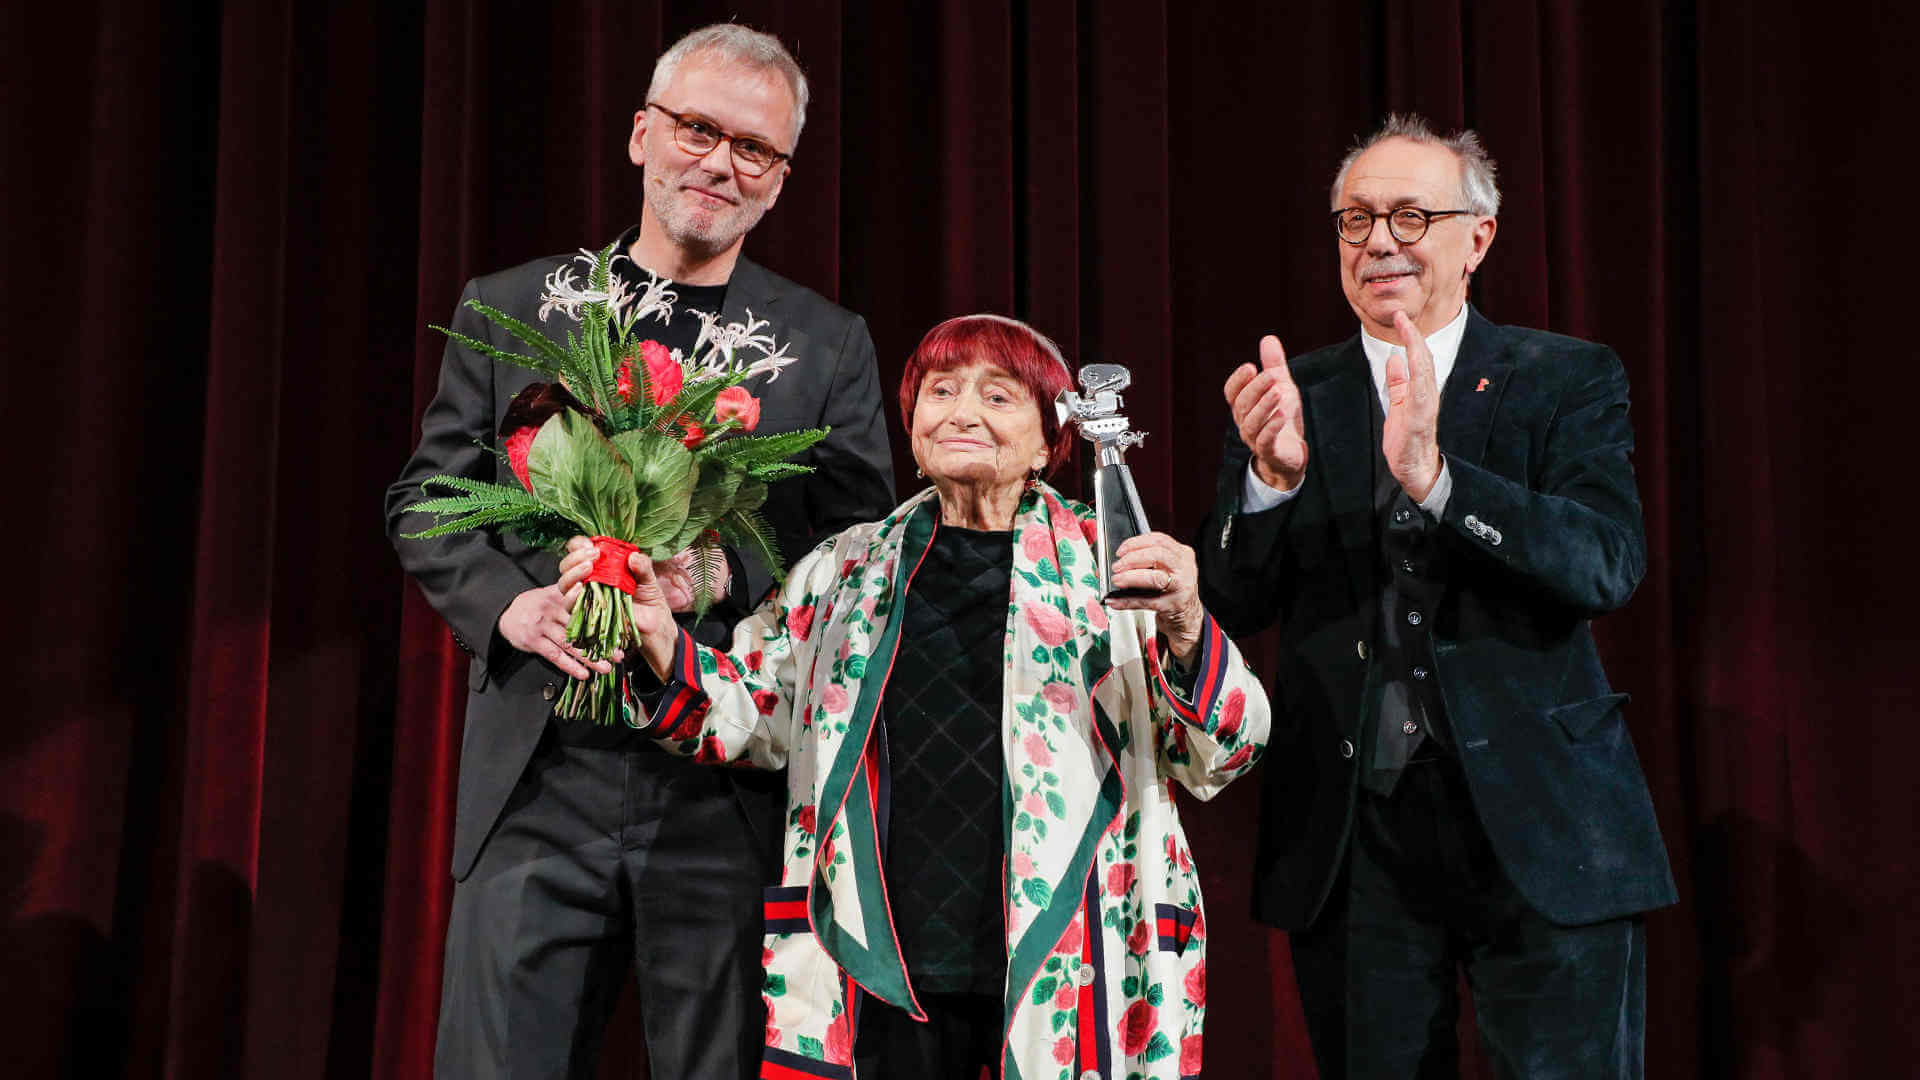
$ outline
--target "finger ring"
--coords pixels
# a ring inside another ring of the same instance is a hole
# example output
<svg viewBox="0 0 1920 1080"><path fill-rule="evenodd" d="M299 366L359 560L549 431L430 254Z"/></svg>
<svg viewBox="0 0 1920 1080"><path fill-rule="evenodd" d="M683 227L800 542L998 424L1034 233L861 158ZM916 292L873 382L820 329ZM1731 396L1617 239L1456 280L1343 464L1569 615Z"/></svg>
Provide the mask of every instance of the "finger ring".
<svg viewBox="0 0 1920 1080"><path fill-rule="evenodd" d="M1172 575L1164 569L1162 571L1162 582L1158 591L1165 592L1170 587L1172 580Z"/></svg>

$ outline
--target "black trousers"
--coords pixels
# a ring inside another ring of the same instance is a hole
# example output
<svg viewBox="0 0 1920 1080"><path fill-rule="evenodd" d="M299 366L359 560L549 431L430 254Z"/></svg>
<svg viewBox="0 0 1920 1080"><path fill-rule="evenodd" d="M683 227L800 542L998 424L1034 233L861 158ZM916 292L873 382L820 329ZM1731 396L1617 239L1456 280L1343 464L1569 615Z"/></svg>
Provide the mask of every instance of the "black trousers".
<svg viewBox="0 0 1920 1080"><path fill-rule="evenodd" d="M1459 764L1443 757L1411 762L1388 798L1361 790L1345 873L1313 928L1291 935L1293 962L1321 1078L1453 1078L1459 1075L1457 982L1463 970L1472 993L1481 1044L1497 1075L1506 1078L1639 1078L1642 1074L1645 1013L1645 935L1639 916L1572 928L1549 923L1526 904L1502 872L1474 810Z"/></svg>
<svg viewBox="0 0 1920 1080"><path fill-rule="evenodd" d="M932 993L919 996L928 1022L917 1022L906 1012L869 996L862 998L854 1050L857 1077L868 1080L981 1080L983 1068L991 1077L998 1077L1005 1014L1002 1001L997 997L968 993L944 994Z"/></svg>
<svg viewBox="0 0 1920 1080"><path fill-rule="evenodd" d="M449 1080L591 1077L595 1074L605 1025L629 970L637 973L651 1074L678 1080L743 1080L757 1075L763 1040L761 892L765 859L728 774L653 751L561 746L548 731L468 879L457 883L452 897L435 1074Z"/></svg>

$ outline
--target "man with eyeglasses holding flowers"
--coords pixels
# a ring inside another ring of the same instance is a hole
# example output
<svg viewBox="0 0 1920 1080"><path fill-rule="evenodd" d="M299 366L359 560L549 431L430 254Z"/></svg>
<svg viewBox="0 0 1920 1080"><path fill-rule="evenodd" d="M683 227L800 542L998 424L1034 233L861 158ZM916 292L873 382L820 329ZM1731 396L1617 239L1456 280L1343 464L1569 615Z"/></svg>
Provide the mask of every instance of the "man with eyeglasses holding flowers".
<svg viewBox="0 0 1920 1080"><path fill-rule="evenodd" d="M1393 118L1346 156L1334 181L1331 220L1343 289L1361 327L1355 339L1290 359L1273 336L1224 385L1234 419L1217 499L1198 543L1204 604L1232 635L1282 628L1274 714L1295 720L1275 727L1267 758L1254 880L1256 915L1291 932L1293 964L1322 1077L1456 1076L1459 976L1467 975L1484 1052L1502 1077L1640 1077L1642 1069L1645 967L1643 913L1677 898L1646 783L1587 621L1624 605L1645 571L1645 543L1632 466L1627 377L1610 348L1549 333L1491 323L1467 302L1468 285L1495 239L1499 198L1492 162L1472 131L1443 137L1411 116Z"/></svg>
<svg viewBox="0 0 1920 1080"><path fill-rule="evenodd" d="M446 348L438 392L423 417L420 446L388 494L388 529L405 566L473 658L451 858L455 880L435 1067L438 1077L594 1076L606 1021L629 970L636 971L653 1076L737 1080L757 1074L762 1038L761 889L777 872L784 786L778 778L714 769L671 756L630 730L557 719L552 707L566 678L586 679L590 664L566 640L570 604L554 553L487 532L462 532L432 542L400 539L420 527L406 514L423 478L448 473L513 484L508 466L487 451L515 394L542 375L496 365L456 339ZM795 459L815 472L774 484L762 509L788 562L846 526L880 517L894 504L890 457L872 343L864 320L743 257L743 240L779 196L802 127L808 94L804 73L775 37L727 23L691 32L659 57L628 145L645 189L641 223L617 239L613 269L637 293L652 274L673 280L673 319L648 328L647 363L695 353L704 314L725 325L754 323L779 340L791 362L774 376L745 384L754 404L741 423L758 434L830 426L831 435ZM475 299L563 340L579 323L541 316L543 282L573 256L554 256L469 282L451 328L510 351L516 343L466 304ZM768 566L730 552L715 605L693 631L702 641L721 642L773 584ZM691 606L693 576L685 565L662 566L677 611Z"/></svg>

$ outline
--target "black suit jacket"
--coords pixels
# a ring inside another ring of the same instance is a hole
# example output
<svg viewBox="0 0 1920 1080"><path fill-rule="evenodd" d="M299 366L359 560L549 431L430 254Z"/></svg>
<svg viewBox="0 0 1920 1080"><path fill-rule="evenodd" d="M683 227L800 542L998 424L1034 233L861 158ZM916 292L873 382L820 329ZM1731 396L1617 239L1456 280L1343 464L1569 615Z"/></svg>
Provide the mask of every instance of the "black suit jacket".
<svg viewBox="0 0 1920 1080"><path fill-rule="evenodd" d="M1443 394L1438 435L1454 486L1434 535L1443 594L1431 621L1435 674L1478 815L1509 878L1538 912L1564 925L1590 922L1671 903L1675 891L1646 785L1621 712L1626 695L1613 693L1601 666L1587 620L1625 604L1644 572L1645 544L1632 466L1627 380L1616 355L1602 346L1539 331L1496 326L1473 311ZM1204 602L1231 634L1251 634L1278 622L1282 637L1273 737L1266 760L1255 876L1255 915L1274 926L1299 930L1314 921L1342 865L1367 748L1367 677L1382 584L1372 486L1371 377L1359 337L1290 362L1301 395L1310 458L1301 492L1287 504L1256 514L1239 513L1249 451L1230 432L1215 505L1198 540Z"/></svg>
<svg viewBox="0 0 1920 1080"><path fill-rule="evenodd" d="M520 592L557 580L557 557L491 531L462 533L431 541L405 540L400 534L421 531L432 519L405 511L421 498L420 481L443 472L514 484L509 468L479 443L496 444L499 419L516 393L544 375L491 361L452 340L444 351L438 392L423 414L420 445L386 495L387 530L403 564L473 658L458 788L452 868L455 878L465 878L535 748L565 676L542 659L509 647L495 632L499 616ZM857 522L878 519L894 504L891 460L872 341L862 318L742 257L737 263L725 294L724 320L744 321L747 311L764 320L797 360L770 381L762 375L746 385L763 402L758 434L827 425L831 434L796 460L817 468L812 475L774 484L763 509L790 563L823 538ZM512 351L522 351L512 337L465 306L473 298L546 330L558 341L578 325L559 313L543 324L537 315L544 278L573 256L553 256L468 282L451 328ZM771 569L745 558L745 595L751 603L772 586Z"/></svg>

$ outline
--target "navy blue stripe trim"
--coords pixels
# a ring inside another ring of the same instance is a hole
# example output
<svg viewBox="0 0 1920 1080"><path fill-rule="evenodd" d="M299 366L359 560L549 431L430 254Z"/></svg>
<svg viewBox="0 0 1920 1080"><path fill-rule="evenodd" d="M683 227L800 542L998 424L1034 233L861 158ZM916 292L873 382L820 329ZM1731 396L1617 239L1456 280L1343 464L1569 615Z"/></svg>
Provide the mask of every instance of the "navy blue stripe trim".
<svg viewBox="0 0 1920 1080"><path fill-rule="evenodd" d="M709 698L701 687L697 655L697 644L686 630L681 628L671 667L671 676L650 722L637 730L643 735L654 738L670 737L685 738L698 733L698 728L686 735L672 735L690 716L702 715Z"/></svg>
<svg viewBox="0 0 1920 1080"><path fill-rule="evenodd" d="M1106 990L1108 984L1104 961L1104 927L1100 919L1100 883L1098 874L1089 873L1085 893L1085 928L1089 949L1089 963L1093 971L1093 981L1091 985L1097 1048L1099 1076L1105 1080L1112 1076L1112 1042Z"/></svg>
<svg viewBox="0 0 1920 1080"><path fill-rule="evenodd" d="M810 1076L825 1078L829 1080L851 1080L853 1074L851 1066L839 1065L814 1059L772 1046L765 1046L763 1050L763 1065L774 1065Z"/></svg>
<svg viewBox="0 0 1920 1080"><path fill-rule="evenodd" d="M764 921L764 932L770 934L806 933L810 931L810 922L805 918L792 918L776 920L769 919Z"/></svg>
<svg viewBox="0 0 1920 1080"><path fill-rule="evenodd" d="M1156 927L1159 949L1182 954L1191 939L1191 931L1197 919L1197 913L1193 910L1169 904L1155 904ZM1175 925L1177 933L1170 935L1159 931L1159 923L1164 920L1171 920Z"/></svg>

